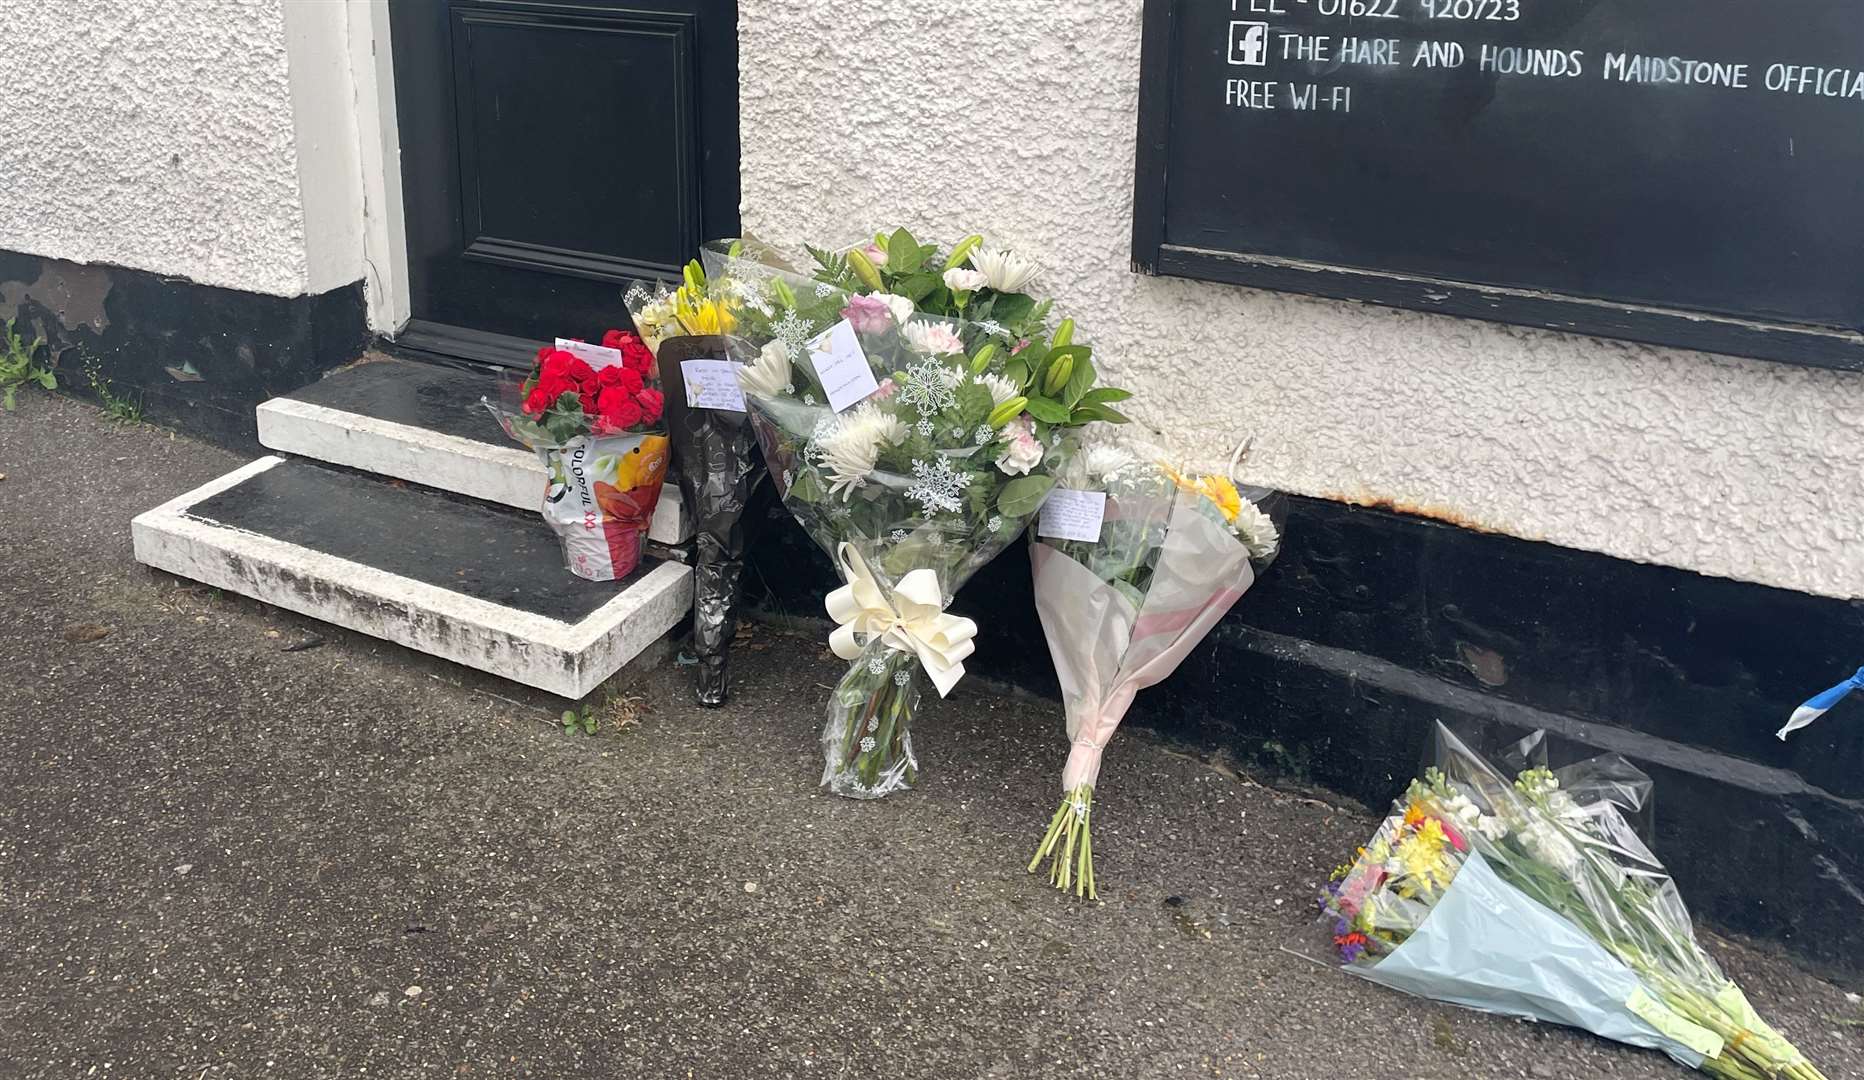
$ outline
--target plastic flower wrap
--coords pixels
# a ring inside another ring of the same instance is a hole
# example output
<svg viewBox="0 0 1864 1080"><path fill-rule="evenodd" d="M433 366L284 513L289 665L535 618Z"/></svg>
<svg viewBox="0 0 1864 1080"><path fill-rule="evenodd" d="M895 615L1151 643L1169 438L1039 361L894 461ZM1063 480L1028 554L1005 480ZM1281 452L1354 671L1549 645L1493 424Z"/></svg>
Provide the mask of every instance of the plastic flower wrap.
<svg viewBox="0 0 1864 1080"><path fill-rule="evenodd" d="M735 302L709 288L702 267L695 261L685 269L678 289L639 281L624 296L636 326L656 354L659 374L667 395L667 419L681 494L694 523L694 591L692 648L696 656L695 699L712 708L725 704L729 696L729 649L735 630L746 541L743 515L751 494L764 475L762 457L741 400L733 401L737 387L727 374L729 394L708 393L734 350L726 334L737 325ZM741 249L743 241L714 244L721 251Z"/></svg>
<svg viewBox="0 0 1864 1080"><path fill-rule="evenodd" d="M830 646L852 664L831 698L824 734L824 785L839 794L873 799L914 785L918 769L911 734L922 668L942 697L961 677L978 628L945 612L958 588L1020 535L1074 452L1073 430L1089 422L1118 418L1104 403L1126 396L1120 391L1096 388L1091 352L1066 321L1050 332L1039 306L1025 296L1011 306L1022 312L1013 324L970 322L923 315L909 295L852 293L840 284L850 272L844 264L809 280L761 259L730 258L715 251L706 255L711 289L736 304L745 366L738 375L771 472L787 508L830 556L846 584L827 598L828 612L838 625ZM908 238L897 243L889 262L935 282L952 258Z"/></svg>
<svg viewBox="0 0 1864 1080"><path fill-rule="evenodd" d="M541 349L531 372L523 380L502 380L500 403L486 402L509 435L540 454L548 475L541 506L543 516L562 541L568 568L580 577L602 582L627 577L640 563L644 537L653 516L668 463L668 442L661 423L664 399L652 382L653 356L636 334L610 329L599 348L571 340Z"/></svg>
<svg viewBox="0 0 1864 1080"><path fill-rule="evenodd" d="M1517 774L1513 780L1439 724L1432 765L1408 790L1355 861L1337 871L1319 901L1346 970L1395 989L1486 1011L1578 1027L1617 1041L1662 1051L1687 1066L1730 1080L1822 1080L1822 1073L1758 1015L1697 940L1676 885L1633 827L1651 792L1650 779L1616 754L1551 771L1546 766L1542 732L1512 746L1506 756Z"/></svg>
<svg viewBox="0 0 1864 1080"><path fill-rule="evenodd" d="M1074 503L1088 510L1051 523L1048 513L1032 536L1031 556L1036 605L1060 681L1071 748L1063 771L1061 803L1029 866L1031 873L1050 858L1052 883L1086 897L1097 896L1092 859L1091 817L1094 792L1103 752L1139 690L1168 677L1251 586L1280 545L1275 523L1226 476L1189 476L1159 464L1149 455L1106 444L1090 448L1065 469L1051 508Z"/></svg>

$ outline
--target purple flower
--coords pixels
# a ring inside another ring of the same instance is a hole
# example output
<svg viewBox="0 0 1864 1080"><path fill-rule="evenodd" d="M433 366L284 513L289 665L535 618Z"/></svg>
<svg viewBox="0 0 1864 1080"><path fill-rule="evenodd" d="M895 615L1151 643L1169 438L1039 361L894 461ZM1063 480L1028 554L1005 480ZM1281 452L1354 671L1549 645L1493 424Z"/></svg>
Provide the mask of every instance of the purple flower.
<svg viewBox="0 0 1864 1080"><path fill-rule="evenodd" d="M855 331L860 334L874 334L884 332L894 325L893 313L886 302L874 297L857 295L850 298L848 306L842 310L841 315L848 320Z"/></svg>
<svg viewBox="0 0 1864 1080"><path fill-rule="evenodd" d="M1355 934L1341 944L1340 949L1342 960L1347 964L1352 964L1357 962L1365 951L1365 943L1362 935Z"/></svg>

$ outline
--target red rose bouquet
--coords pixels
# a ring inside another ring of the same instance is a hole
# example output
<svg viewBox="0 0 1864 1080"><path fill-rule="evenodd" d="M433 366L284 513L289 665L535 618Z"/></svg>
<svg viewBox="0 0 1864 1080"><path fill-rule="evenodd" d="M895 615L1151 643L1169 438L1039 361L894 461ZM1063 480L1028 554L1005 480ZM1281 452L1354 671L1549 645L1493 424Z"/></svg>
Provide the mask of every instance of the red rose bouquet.
<svg viewBox="0 0 1864 1080"><path fill-rule="evenodd" d="M531 372L521 382L509 381L501 387L501 404L489 405L509 435L540 453L549 476L541 508L546 521L561 538L570 571L592 581L623 579L639 565L643 541L657 503L668 462L668 443L662 422L664 398L655 386L654 355L635 333L610 329L599 346L565 338L541 349Z"/></svg>

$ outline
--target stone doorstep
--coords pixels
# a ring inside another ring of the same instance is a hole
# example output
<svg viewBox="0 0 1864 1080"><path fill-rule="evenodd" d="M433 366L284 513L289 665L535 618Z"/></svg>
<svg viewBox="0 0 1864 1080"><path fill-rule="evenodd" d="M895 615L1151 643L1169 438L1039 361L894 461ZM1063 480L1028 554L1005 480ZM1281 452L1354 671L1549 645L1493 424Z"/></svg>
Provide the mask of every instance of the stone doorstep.
<svg viewBox="0 0 1864 1080"><path fill-rule="evenodd" d="M518 509L537 511L546 479L538 455L513 443L477 401L497 393L496 379L488 374L401 360L384 360L352 366L298 391L266 401L257 408L259 442L268 449L348 467ZM648 534L657 544L682 545L694 534L691 516L685 513L679 487L668 478Z"/></svg>
<svg viewBox="0 0 1864 1080"><path fill-rule="evenodd" d="M307 462L264 457L133 519L135 557L147 565L573 699L584 696L683 620L691 602L691 568L650 558L625 582L592 584L565 570L556 537L531 514L461 502L430 491L402 488Z"/></svg>

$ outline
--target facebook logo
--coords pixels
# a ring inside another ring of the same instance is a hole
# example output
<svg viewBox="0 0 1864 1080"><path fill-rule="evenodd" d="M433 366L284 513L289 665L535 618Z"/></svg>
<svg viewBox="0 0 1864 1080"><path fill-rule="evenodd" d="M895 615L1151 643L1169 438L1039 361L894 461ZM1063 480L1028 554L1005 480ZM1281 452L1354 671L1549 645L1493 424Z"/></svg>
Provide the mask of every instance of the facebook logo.
<svg viewBox="0 0 1864 1080"><path fill-rule="evenodd" d="M1269 34L1269 24L1265 22L1241 21L1231 21L1230 28L1229 64L1243 66L1265 66L1268 60Z"/></svg>

